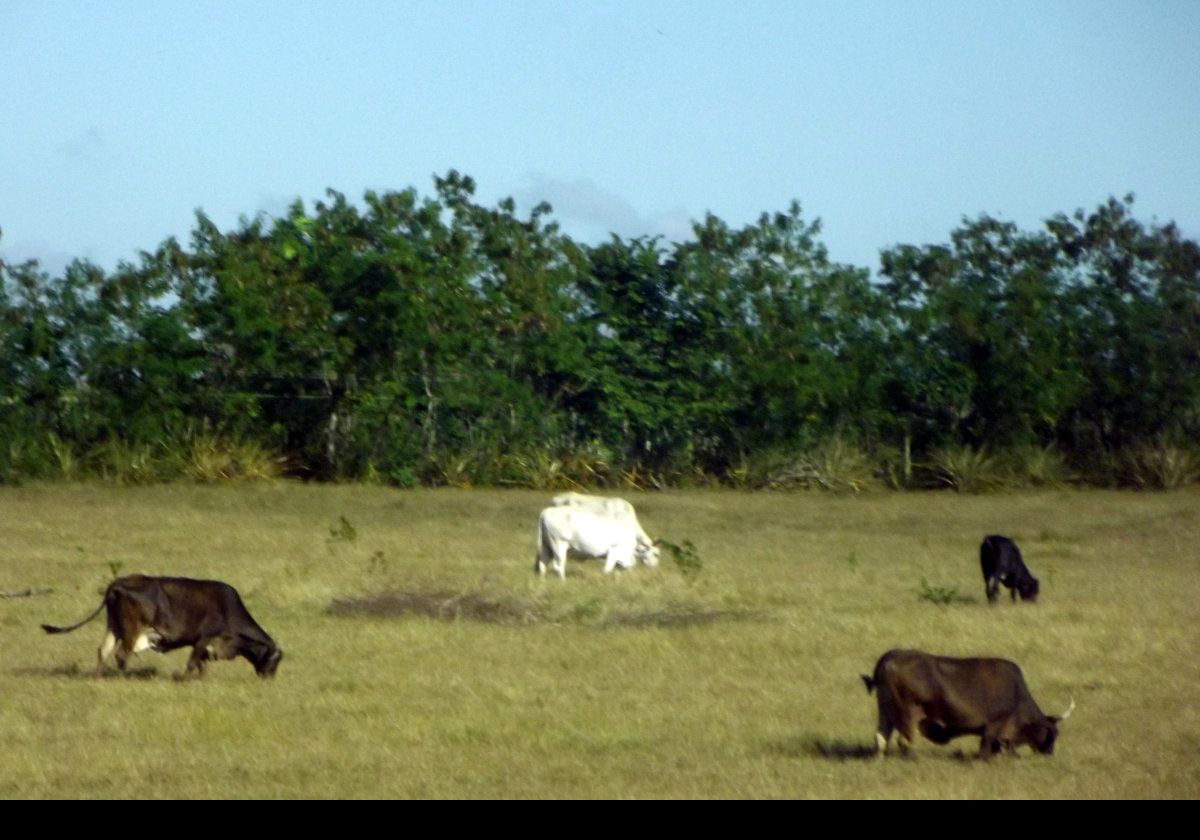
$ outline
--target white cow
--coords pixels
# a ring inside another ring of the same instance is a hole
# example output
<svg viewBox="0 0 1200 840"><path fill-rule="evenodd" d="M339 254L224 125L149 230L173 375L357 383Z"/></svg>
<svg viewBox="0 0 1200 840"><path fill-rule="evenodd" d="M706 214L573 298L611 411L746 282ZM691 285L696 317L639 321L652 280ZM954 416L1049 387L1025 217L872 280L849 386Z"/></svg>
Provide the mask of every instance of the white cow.
<svg viewBox="0 0 1200 840"><path fill-rule="evenodd" d="M614 497L606 497L583 494L575 492L568 492L555 496L552 500L552 505L569 507L605 513L617 519L626 519L631 522L635 530L639 547L644 553L654 549L654 562L647 562L647 565L657 565L658 552L656 544L647 534L640 524L633 505L625 499Z"/></svg>
<svg viewBox="0 0 1200 840"><path fill-rule="evenodd" d="M611 573L615 567L631 568L637 558L648 566L657 566L659 559L659 548L648 540L643 546L637 521L627 516L615 516L604 511L564 506L552 506L543 510L539 516L537 555L535 569L541 575L545 575L548 561L553 561L554 570L564 579L567 554L571 551L588 557L605 558L604 573Z"/></svg>

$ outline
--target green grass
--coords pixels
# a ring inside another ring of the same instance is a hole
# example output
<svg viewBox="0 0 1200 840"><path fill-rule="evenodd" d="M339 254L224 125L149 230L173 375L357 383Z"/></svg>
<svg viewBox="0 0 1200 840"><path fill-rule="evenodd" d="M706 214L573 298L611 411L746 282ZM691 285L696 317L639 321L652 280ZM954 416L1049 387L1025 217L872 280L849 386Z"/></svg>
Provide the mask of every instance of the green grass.
<svg viewBox="0 0 1200 840"><path fill-rule="evenodd" d="M268 482L240 486L49 484L0 489L0 593L53 588L53 593L0 599L0 797L1175 797L1200 797L1200 494L1085 491L966 496L954 493L799 494L698 491L628 494L650 535L692 545L703 566L687 577L674 562L604 577L597 562L569 562L566 582L532 573L536 517L549 495L531 491L406 490ZM912 758L862 759L873 742L875 703L858 680L885 650L902 645L946 654L1003 656L1021 663L1034 696L1049 714L1078 702L1053 755L974 761L978 738L962 738L944 748L919 740ZM188 653L135 656L130 677L92 677L100 620L66 636L46 636L38 624L75 622L93 609L114 566L121 571L219 578L237 586L254 615L287 652L275 681L262 682L245 661L213 663L203 681L176 682ZM1039 603L986 605L977 547L986 532L1014 537L1042 587ZM975 598L938 605L920 597L922 582ZM397 595L402 608L330 611L334 601L368 604Z"/></svg>

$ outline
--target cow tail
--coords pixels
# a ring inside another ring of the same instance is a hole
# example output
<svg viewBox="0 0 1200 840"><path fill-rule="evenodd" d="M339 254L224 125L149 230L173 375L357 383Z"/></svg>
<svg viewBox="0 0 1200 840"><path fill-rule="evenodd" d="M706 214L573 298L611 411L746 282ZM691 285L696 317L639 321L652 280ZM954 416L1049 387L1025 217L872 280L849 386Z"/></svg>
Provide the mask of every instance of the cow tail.
<svg viewBox="0 0 1200 840"><path fill-rule="evenodd" d="M95 619L106 606L108 599L108 593L106 592L105 597L93 613L77 623L73 625L65 627L59 627L46 624L41 625L42 629L49 634L53 634L64 633L73 631Z"/></svg>
<svg viewBox="0 0 1200 840"><path fill-rule="evenodd" d="M876 685L876 681L870 676L861 673L860 676L866 686L866 689L869 694L873 691Z"/></svg>

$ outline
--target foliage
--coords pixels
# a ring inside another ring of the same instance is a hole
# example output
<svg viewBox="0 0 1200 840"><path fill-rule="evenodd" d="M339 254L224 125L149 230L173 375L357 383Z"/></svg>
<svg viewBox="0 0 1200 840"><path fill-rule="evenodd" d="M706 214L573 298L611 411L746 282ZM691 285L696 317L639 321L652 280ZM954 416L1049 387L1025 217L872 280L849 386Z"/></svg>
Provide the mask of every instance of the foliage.
<svg viewBox="0 0 1200 840"><path fill-rule="evenodd" d="M703 570L703 563L695 546L691 540L685 539L679 544L663 539L659 541L662 547L666 548L671 554L676 566L684 577L693 581Z"/></svg>
<svg viewBox="0 0 1200 840"><path fill-rule="evenodd" d="M1194 481L1188 446L1200 437L1200 247L1172 225L1144 224L1133 217L1133 196L1050 218L1036 231L986 215L966 219L939 244L898 244L881 252L878 282L863 268L833 263L798 202L737 229L709 213L682 243L643 237L582 246L561 233L544 203L521 215L512 199L481 205L472 178L450 170L431 191L367 192L356 202L332 190L311 205L298 200L278 217L259 214L223 231L201 211L186 243L170 239L110 272L79 259L51 277L34 261L0 266L0 481L98 476L125 485L167 480L225 481L288 474L401 485L642 488L695 483L860 491L883 475L892 486L942 485L973 493L1003 484L1053 487L1076 479L1165 488ZM1162 440L1179 441L1179 452L1166 453Z"/></svg>
<svg viewBox="0 0 1200 840"><path fill-rule="evenodd" d="M1135 446L1123 453L1121 458L1123 483L1140 488L1163 489L1167 490L1176 489L1200 481L1200 449L1176 445L1163 437L1155 441Z"/></svg>
<svg viewBox="0 0 1200 840"><path fill-rule="evenodd" d="M983 448L976 450L969 446L952 446L939 449L932 453L929 465L930 472L935 480L959 492L978 493L1001 488L1006 482L1007 476L1002 466L995 457L989 455Z"/></svg>
<svg viewBox="0 0 1200 840"><path fill-rule="evenodd" d="M942 606L958 603L974 603L974 598L961 594L958 587L945 585L931 584L926 579L922 578L917 593L919 600L924 600Z"/></svg>

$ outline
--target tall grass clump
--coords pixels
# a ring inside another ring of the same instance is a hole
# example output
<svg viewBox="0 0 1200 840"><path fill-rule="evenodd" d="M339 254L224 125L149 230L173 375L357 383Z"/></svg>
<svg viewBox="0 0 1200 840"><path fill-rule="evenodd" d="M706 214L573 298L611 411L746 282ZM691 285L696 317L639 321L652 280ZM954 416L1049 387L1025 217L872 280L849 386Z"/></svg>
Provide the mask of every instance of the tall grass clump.
<svg viewBox="0 0 1200 840"><path fill-rule="evenodd" d="M1034 445L1025 445L1011 448L1001 453L997 459L999 470L1007 475L1008 483L1017 487L1032 487L1052 489L1059 489L1069 484L1073 477L1065 459L1060 451L1051 445L1042 447Z"/></svg>
<svg viewBox="0 0 1200 840"><path fill-rule="evenodd" d="M92 448L87 457L89 471L107 481L120 485L144 485L175 477L170 469L165 469L165 459L161 458L152 445L144 443L131 443L118 438L110 438Z"/></svg>
<svg viewBox="0 0 1200 840"><path fill-rule="evenodd" d="M1004 487L1008 482L1004 467L1000 460L987 453L986 448L975 449L969 446L952 446L934 450L927 466L933 481L962 493L981 493Z"/></svg>
<svg viewBox="0 0 1200 840"><path fill-rule="evenodd" d="M43 446L32 438L18 433L8 437L6 441L0 444L0 484L17 485L26 479L39 477L48 473L48 458Z"/></svg>
<svg viewBox="0 0 1200 840"><path fill-rule="evenodd" d="M858 447L840 436L834 436L805 451L771 450L744 460L728 472L733 485L761 488L796 489L819 489L837 493L857 493L867 489L875 483L874 466L866 454Z"/></svg>
<svg viewBox="0 0 1200 840"><path fill-rule="evenodd" d="M200 483L210 483L253 480L270 480L280 477L281 471L279 459L271 452L258 443L233 437L223 437L207 432L192 432L183 438L183 473L189 478Z"/></svg>
<svg viewBox="0 0 1200 840"><path fill-rule="evenodd" d="M1136 446L1119 454L1117 462L1121 484L1146 489L1175 489L1196 483L1200 478L1200 453L1197 449L1179 446L1164 438Z"/></svg>
<svg viewBox="0 0 1200 840"><path fill-rule="evenodd" d="M70 481L78 478L82 469L82 465L75 452L74 448L71 443L63 440L56 433L50 432L47 436L47 447L52 458L57 477Z"/></svg>

